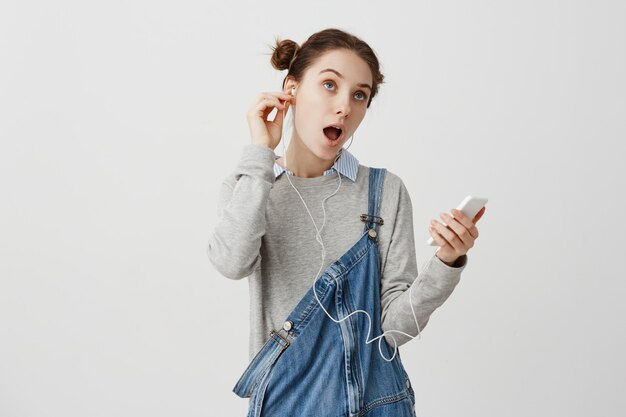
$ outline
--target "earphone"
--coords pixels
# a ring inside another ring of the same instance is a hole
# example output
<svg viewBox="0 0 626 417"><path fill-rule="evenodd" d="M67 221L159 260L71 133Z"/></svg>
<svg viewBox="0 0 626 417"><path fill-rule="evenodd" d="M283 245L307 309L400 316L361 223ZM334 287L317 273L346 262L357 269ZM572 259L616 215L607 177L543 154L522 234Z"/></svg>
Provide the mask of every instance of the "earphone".
<svg viewBox="0 0 626 417"><path fill-rule="evenodd" d="M394 352L391 359L387 359L383 354L381 346L382 339L387 332L396 332L407 336L412 339L416 337L421 338L421 334L418 322L412 303L412 284L409 289L409 302L418 331L417 335L413 336L399 330L387 330L380 335L368 341L371 330L372 319L368 312L361 310L356 310L349 314L341 320L337 320L332 317L324 307L318 297L315 287L315 283L319 279L324 263L326 254L324 245L321 234L325 224L326 216L324 205L327 199L331 197L337 193L341 186L341 175L338 171L339 186L335 191L324 199L322 203L323 221L321 229L318 229L316 224L304 200L292 182L289 175L285 172L287 179L300 198L306 209L316 230L316 240L321 244L322 250L322 263L313 283L313 293L318 303L327 316L336 323L338 324L360 311L368 316L368 333L365 343L368 344L379 338L378 346L380 355L387 362L393 361L398 348L396 339L392 336L394 343ZM283 138L284 128L281 132L281 140L283 148L284 167L287 172L287 154L285 147L285 142ZM335 164L343 152L343 146L338 152L334 162ZM295 97L296 87L291 87L291 95ZM283 107L283 122L285 119L285 110ZM366 231L361 236L361 237L369 231ZM292 112L292 120L293 118L293 110Z"/></svg>

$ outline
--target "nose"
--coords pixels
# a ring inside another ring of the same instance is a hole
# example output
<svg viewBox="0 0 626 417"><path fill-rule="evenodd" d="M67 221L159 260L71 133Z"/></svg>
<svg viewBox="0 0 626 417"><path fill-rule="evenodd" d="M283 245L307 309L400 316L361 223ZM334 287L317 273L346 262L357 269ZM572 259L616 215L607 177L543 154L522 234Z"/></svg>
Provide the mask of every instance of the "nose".
<svg viewBox="0 0 626 417"><path fill-rule="evenodd" d="M336 114L341 114L344 118L348 117L351 111L350 101L350 97L339 97L336 106Z"/></svg>

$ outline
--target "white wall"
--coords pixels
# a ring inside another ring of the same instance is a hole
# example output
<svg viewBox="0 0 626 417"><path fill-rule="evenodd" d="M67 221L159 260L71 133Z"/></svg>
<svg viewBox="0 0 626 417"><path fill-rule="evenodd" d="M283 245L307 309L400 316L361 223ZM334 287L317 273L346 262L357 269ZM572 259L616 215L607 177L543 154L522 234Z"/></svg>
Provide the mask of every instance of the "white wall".
<svg viewBox="0 0 626 417"><path fill-rule="evenodd" d="M238 162L242 146L250 141L245 113L258 92L279 90L284 75L271 68L268 52L275 35L302 43L313 32L329 27L345 28L370 43L380 58L386 78L350 149L365 165L385 167L401 176L412 194L418 262L421 267L436 249L426 245L428 222L470 193L490 198L479 227L480 234L456 291L431 319L421 338L402 347L402 358L415 386L419 416L618 416L626 409L625 315L624 237L625 141L626 6L621 1L538 1L336 2L183 2L143 1L65 2L3 2L0 10L0 413L3 417L42 416L244 416L248 403L231 392L248 359L248 283L230 281L215 272L205 253L207 237L215 222L216 194L223 176Z"/></svg>

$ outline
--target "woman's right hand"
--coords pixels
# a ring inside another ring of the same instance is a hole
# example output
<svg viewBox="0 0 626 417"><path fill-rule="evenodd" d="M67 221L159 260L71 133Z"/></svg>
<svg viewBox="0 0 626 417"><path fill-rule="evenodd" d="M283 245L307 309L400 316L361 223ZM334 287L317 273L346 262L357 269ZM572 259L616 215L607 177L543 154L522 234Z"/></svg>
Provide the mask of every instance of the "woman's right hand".
<svg viewBox="0 0 626 417"><path fill-rule="evenodd" d="M264 92L259 95L250 109L247 114L252 143L267 146L273 150L277 147L281 139L283 120L283 108L286 114L288 108L295 100L294 96L281 92ZM278 109L273 121L268 121L267 118L274 108Z"/></svg>

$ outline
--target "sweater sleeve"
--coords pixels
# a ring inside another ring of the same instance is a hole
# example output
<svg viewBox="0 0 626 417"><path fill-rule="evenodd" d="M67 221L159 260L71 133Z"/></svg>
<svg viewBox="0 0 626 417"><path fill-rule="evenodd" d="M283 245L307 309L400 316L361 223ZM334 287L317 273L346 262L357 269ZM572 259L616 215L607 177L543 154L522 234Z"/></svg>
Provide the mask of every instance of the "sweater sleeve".
<svg viewBox="0 0 626 417"><path fill-rule="evenodd" d="M275 158L274 151L268 147L254 144L248 144L244 146L240 161L234 171L223 180L218 197L217 222L214 228L210 233L207 248L208 257L215 268L224 276L231 279L241 279L250 275L254 270L260 266L261 258L260 252L261 242L266 230L266 209L268 197L275 180L273 169Z"/></svg>
<svg viewBox="0 0 626 417"><path fill-rule="evenodd" d="M412 210L412 203L405 185L400 183L396 220L394 225L384 268L381 272L381 323L383 332L390 331L384 335L390 346L400 346L413 339L403 334L388 330L398 330L417 337L418 331L409 301L412 305L419 325L419 331L422 332L433 312L447 300L460 280L461 273L467 264L467 255L462 256L450 267L433 254L419 275L417 269Z"/></svg>

